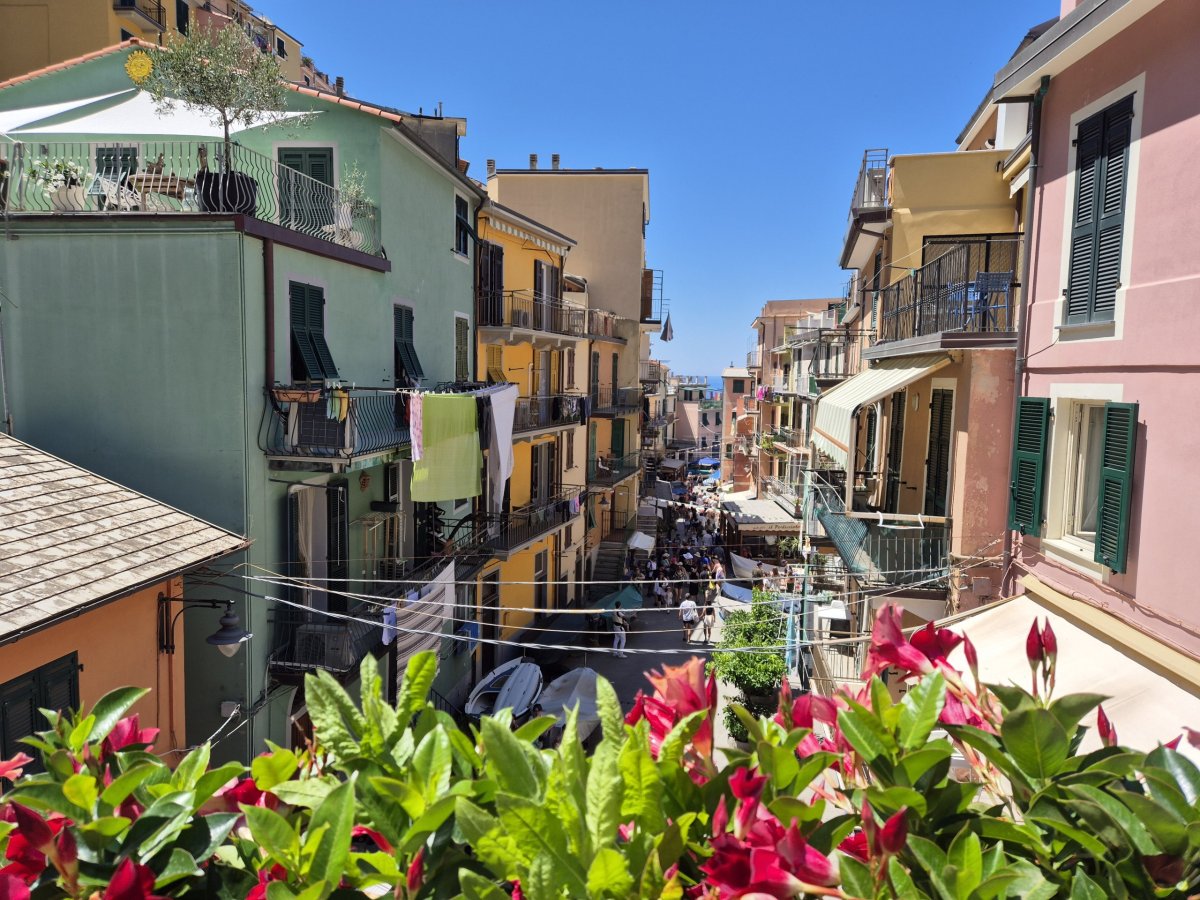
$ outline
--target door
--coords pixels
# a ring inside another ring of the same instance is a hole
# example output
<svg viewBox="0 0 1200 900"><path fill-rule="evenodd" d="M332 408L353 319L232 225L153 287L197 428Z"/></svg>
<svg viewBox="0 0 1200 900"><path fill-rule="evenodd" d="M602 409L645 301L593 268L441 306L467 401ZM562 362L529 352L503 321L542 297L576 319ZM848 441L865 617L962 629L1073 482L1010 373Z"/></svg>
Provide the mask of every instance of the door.
<svg viewBox="0 0 1200 900"><path fill-rule="evenodd" d="M886 479L885 512L898 513L899 492L901 485L901 472L906 394L903 390L892 394L889 415L889 432L885 479Z"/></svg>
<svg viewBox="0 0 1200 900"><path fill-rule="evenodd" d="M482 580L482 591L480 599L480 628L482 640L480 644L480 677L496 668L496 657L497 645L491 642L500 639L499 616L500 595L499 580L499 571L484 576Z"/></svg>
<svg viewBox="0 0 1200 900"><path fill-rule="evenodd" d="M924 514L932 516L945 516L947 509L954 391L948 388L934 388L931 393L929 438L926 467Z"/></svg>
<svg viewBox="0 0 1200 900"><path fill-rule="evenodd" d="M611 428L611 439L610 450L615 462L625 455L625 419L620 417L612 419Z"/></svg>
<svg viewBox="0 0 1200 900"><path fill-rule="evenodd" d="M593 405L598 405L600 361L600 356L598 352L591 353L591 365L589 389L593 399Z"/></svg>
<svg viewBox="0 0 1200 900"><path fill-rule="evenodd" d="M318 232L324 227L334 223L333 163L331 147L317 148L279 148L278 158L282 168L280 172L280 216L281 224L311 233ZM288 170L293 170L308 178L292 176Z"/></svg>

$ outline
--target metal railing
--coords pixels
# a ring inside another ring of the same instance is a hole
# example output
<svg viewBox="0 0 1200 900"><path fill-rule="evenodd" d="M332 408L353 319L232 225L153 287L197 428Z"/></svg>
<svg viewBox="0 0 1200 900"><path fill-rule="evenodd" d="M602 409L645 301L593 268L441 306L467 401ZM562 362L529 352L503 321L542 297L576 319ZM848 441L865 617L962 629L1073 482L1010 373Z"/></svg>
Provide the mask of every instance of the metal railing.
<svg viewBox="0 0 1200 900"><path fill-rule="evenodd" d="M888 149L867 149L864 154L860 169L855 181L850 207L846 232L843 243L848 240L853 229L856 217L866 210L886 209L889 201L888 194Z"/></svg>
<svg viewBox="0 0 1200 900"><path fill-rule="evenodd" d="M592 409L593 413L600 411L630 411L640 409L641 405L641 393L640 388L616 387L601 385L593 388L590 394Z"/></svg>
<svg viewBox="0 0 1200 900"><path fill-rule="evenodd" d="M273 412L268 425L264 450L270 455L300 457L347 458L394 448L409 443L410 437L406 406L395 392L332 388L312 388L299 385L292 387L276 387L269 398Z"/></svg>
<svg viewBox="0 0 1200 900"><path fill-rule="evenodd" d="M113 9L117 11L136 11L157 24L161 28L165 28L166 19L163 5L155 0L113 0Z"/></svg>
<svg viewBox="0 0 1200 900"><path fill-rule="evenodd" d="M273 671L298 673L320 669L343 675L354 670L365 656L380 642L382 633L382 614L378 605L360 604L346 611L353 619L339 620L321 613L276 603L272 628L272 649L270 664ZM380 624L369 624L369 620Z"/></svg>
<svg viewBox="0 0 1200 900"><path fill-rule="evenodd" d="M577 424L582 422L583 397L574 395L550 395L536 397L518 398L516 402L513 425L514 434L547 428Z"/></svg>
<svg viewBox="0 0 1200 900"><path fill-rule="evenodd" d="M639 381L646 383L652 383L656 384L660 382L664 379L667 369L658 360L641 360L639 363Z"/></svg>
<svg viewBox="0 0 1200 900"><path fill-rule="evenodd" d="M0 146L0 161L7 162L9 178L0 184L0 211L5 215L35 214L176 215L201 214L233 214L244 215L367 254L381 256L379 207L367 202L345 198L340 191L240 144L215 141L39 142Z"/></svg>
<svg viewBox="0 0 1200 900"><path fill-rule="evenodd" d="M494 520L500 527L490 540L490 545L497 550L511 551L531 542L578 516L582 508L582 488L577 486L556 488L547 498L538 499L512 510Z"/></svg>
<svg viewBox="0 0 1200 900"><path fill-rule="evenodd" d="M758 347L747 351L746 356L746 367L749 368L761 367L761 351Z"/></svg>
<svg viewBox="0 0 1200 900"><path fill-rule="evenodd" d="M644 269L641 288L641 307L640 314L641 322L651 324L662 323L665 312L665 304L663 298L663 270L655 269Z"/></svg>
<svg viewBox="0 0 1200 900"><path fill-rule="evenodd" d="M1015 333L1014 276L1019 258L1020 234L1000 234L952 243L927 245L926 250L939 253L935 258L896 283L880 290L879 343L952 331L970 333Z"/></svg>
<svg viewBox="0 0 1200 900"><path fill-rule="evenodd" d="M587 480L592 483L609 484L614 484L639 471L641 464L641 452L635 451L618 458L600 455L588 458Z"/></svg>
<svg viewBox="0 0 1200 900"><path fill-rule="evenodd" d="M584 334L586 309L534 291L522 290L504 291L492 290L477 292L477 324L481 326L518 328L564 335L580 336Z"/></svg>
<svg viewBox="0 0 1200 900"><path fill-rule="evenodd" d="M589 337L605 337L623 340L617 332L617 325L621 317L609 311L600 309L588 309L586 319L586 332Z"/></svg>

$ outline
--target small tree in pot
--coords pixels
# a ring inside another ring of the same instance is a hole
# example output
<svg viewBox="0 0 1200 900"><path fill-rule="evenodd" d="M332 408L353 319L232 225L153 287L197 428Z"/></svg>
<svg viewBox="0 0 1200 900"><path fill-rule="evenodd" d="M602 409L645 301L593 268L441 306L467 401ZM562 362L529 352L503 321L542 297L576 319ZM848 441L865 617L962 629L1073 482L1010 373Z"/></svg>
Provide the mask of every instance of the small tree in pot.
<svg viewBox="0 0 1200 900"><path fill-rule="evenodd" d="M200 147L195 190L202 208L208 211L236 212L251 215L256 211L257 183L249 174L233 171L233 147L231 128L243 129L257 125L276 125L287 119L291 125L306 125L309 117L290 114L286 105L289 93L274 56L260 52L241 29L232 25L221 29L193 25L188 34L175 37L167 47L148 50L152 66L139 83L152 97L160 110L171 111L178 104L207 116L214 126L222 127L223 150L218 172L210 171L207 148Z"/></svg>
<svg viewBox="0 0 1200 900"><path fill-rule="evenodd" d="M785 655L777 649L784 641L785 630L779 606L768 592L754 590L750 611L739 610L729 613L725 620L721 638L710 664L710 670L719 679L737 689L739 696L732 698L734 702L743 705L754 715L770 714L777 703L778 687L786 675ZM732 705L727 705L723 712L726 726L734 740L745 741L748 735L745 726L735 713Z"/></svg>

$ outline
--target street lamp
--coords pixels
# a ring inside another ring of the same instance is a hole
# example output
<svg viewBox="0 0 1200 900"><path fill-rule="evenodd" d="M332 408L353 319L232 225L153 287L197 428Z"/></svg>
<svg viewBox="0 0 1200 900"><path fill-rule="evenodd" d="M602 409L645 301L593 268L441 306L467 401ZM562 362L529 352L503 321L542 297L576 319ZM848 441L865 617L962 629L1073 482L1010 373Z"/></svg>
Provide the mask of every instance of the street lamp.
<svg viewBox="0 0 1200 900"><path fill-rule="evenodd" d="M240 626L240 619L233 610L233 601L197 600L186 600L159 594L160 611L159 622L159 652L173 656L175 650L174 629L180 615L188 608L224 609L218 630L206 638L206 643L216 647L226 658L232 658L238 651L243 643L247 642L253 635ZM169 604L177 601L183 605L172 617Z"/></svg>

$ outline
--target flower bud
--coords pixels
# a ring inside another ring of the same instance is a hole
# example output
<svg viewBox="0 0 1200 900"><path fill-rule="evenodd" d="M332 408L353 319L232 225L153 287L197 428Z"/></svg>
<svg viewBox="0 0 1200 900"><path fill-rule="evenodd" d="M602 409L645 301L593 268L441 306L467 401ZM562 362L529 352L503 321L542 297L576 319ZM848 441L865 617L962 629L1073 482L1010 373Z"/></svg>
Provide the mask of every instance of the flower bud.
<svg viewBox="0 0 1200 900"><path fill-rule="evenodd" d="M35 850L48 856L53 847L54 834L47 822L36 811L14 802L11 805L18 832Z"/></svg>
<svg viewBox="0 0 1200 900"><path fill-rule="evenodd" d="M420 889L423 883L423 861L425 848L423 845L414 857L407 870L406 877L406 886L409 891L414 893Z"/></svg>
<svg viewBox="0 0 1200 900"><path fill-rule="evenodd" d="M1045 653L1051 666L1054 665L1058 652L1056 636L1048 620L1046 620L1040 636Z"/></svg>
<svg viewBox="0 0 1200 900"><path fill-rule="evenodd" d="M880 833L880 846L883 852L888 855L898 854L905 847L907 835L907 808L903 807L886 821Z"/></svg>
<svg viewBox="0 0 1200 900"><path fill-rule="evenodd" d="M1035 620L1031 625L1026 641L1026 654L1031 670L1036 670L1043 660L1044 652L1043 642L1041 633Z"/></svg>
<svg viewBox="0 0 1200 900"><path fill-rule="evenodd" d="M1097 707L1097 729L1102 742L1105 747L1112 747L1118 745L1118 739L1116 730L1110 721L1105 712L1102 705Z"/></svg>

